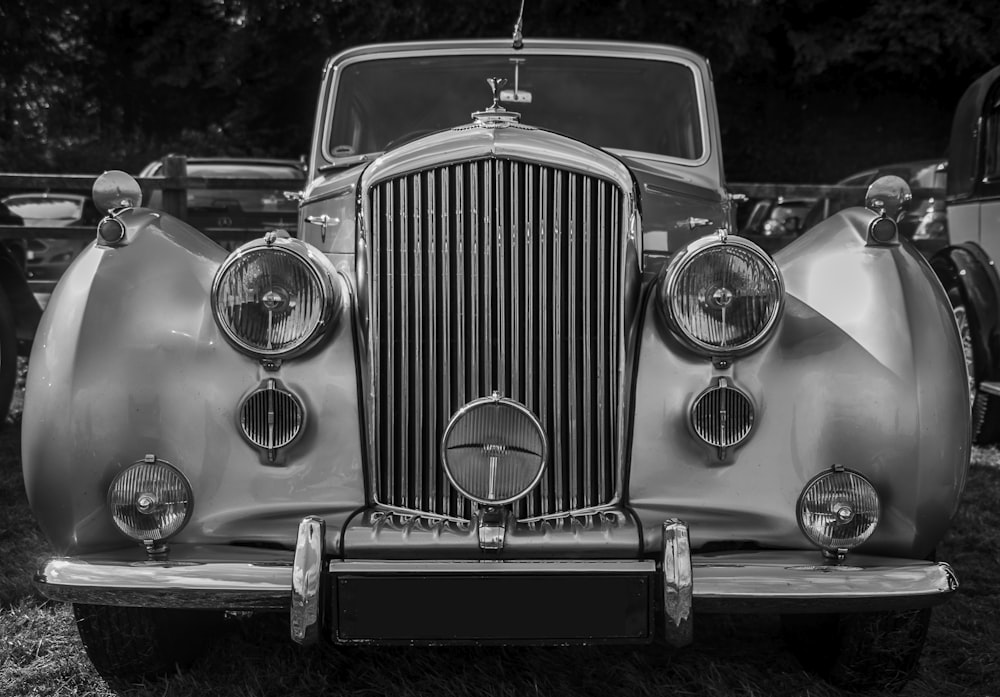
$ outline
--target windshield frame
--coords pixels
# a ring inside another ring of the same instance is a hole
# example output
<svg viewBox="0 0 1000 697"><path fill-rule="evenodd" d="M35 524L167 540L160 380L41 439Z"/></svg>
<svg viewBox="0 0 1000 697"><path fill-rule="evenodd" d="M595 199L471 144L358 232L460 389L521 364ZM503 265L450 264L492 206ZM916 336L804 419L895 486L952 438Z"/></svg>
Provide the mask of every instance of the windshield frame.
<svg viewBox="0 0 1000 697"><path fill-rule="evenodd" d="M318 110L322 125L319 135L319 149L324 162L314 162L312 167L322 170L335 169L369 161L379 156L381 151L337 156L332 152L331 143L335 106L338 98L343 70L358 63L409 58L491 56L506 58L541 56L553 56L624 59L667 62L682 66L691 72L697 109L697 120L702 146L700 156L696 159L681 158L652 152L624 150L613 148L600 148L614 154L694 168L704 165L712 158L714 145L709 120L709 109L704 74L699 64L685 55L683 50L671 47L641 44L624 44L607 42L563 41L552 41L530 48L514 51L510 46L497 42L482 42L474 45L449 43L414 44L389 46L380 52L378 46L368 47L373 50L353 52L349 51L334 58L327 66L327 79ZM489 90L484 77L483 108L489 106ZM472 120L470 115L467 120L455 122L454 127L467 126Z"/></svg>

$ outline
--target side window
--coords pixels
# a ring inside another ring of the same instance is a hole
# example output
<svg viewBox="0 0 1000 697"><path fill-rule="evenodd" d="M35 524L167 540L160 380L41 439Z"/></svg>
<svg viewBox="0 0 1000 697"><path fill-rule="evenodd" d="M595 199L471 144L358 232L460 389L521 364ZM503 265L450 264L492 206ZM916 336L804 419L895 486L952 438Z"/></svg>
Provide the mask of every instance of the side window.
<svg viewBox="0 0 1000 697"><path fill-rule="evenodd" d="M993 87L983 107L982 137L983 173L983 180L993 182L1000 181L1000 83L996 83Z"/></svg>

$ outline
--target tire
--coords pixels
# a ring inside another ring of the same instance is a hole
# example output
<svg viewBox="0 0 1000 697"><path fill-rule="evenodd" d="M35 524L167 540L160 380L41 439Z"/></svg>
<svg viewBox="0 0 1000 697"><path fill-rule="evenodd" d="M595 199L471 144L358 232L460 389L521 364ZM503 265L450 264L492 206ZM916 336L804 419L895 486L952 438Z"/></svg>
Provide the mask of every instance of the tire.
<svg viewBox="0 0 1000 697"><path fill-rule="evenodd" d="M74 604L73 608L79 634L89 659L96 669L109 683L138 678L151 678L188 668L202 655L221 624L223 613L216 611L126 607Z"/></svg>
<svg viewBox="0 0 1000 697"><path fill-rule="evenodd" d="M0 416L0 427L6 422L15 385L17 374L17 346L16 327L13 313L5 291L0 287Z"/></svg>
<svg viewBox="0 0 1000 697"><path fill-rule="evenodd" d="M975 341L977 327L974 315L967 310L956 288L949 291L949 297L962 342L962 346L969 377L969 384L973 442L980 445L986 445L1000 441L1000 404L997 399L979 389L979 385L985 378L987 357L980 355L979 342Z"/></svg>
<svg viewBox="0 0 1000 697"><path fill-rule="evenodd" d="M859 691L880 690L899 691L914 674L927 636L931 613L930 607L918 610L832 615L782 615L782 629L789 648L804 667L842 688Z"/></svg>

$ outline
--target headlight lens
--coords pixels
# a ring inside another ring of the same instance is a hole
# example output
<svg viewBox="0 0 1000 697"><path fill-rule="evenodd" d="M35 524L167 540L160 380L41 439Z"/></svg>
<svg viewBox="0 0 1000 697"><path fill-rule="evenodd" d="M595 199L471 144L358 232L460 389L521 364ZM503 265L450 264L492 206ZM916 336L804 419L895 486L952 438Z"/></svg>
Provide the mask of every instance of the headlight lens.
<svg viewBox="0 0 1000 697"><path fill-rule="evenodd" d="M186 523L191 511L192 495L190 486L182 474L167 462L156 459L148 459L129 466L115 477L108 491L108 503L114 523L125 535L136 541L162 541L177 533Z"/></svg>
<svg viewBox="0 0 1000 697"><path fill-rule="evenodd" d="M871 483L863 475L838 467L817 476L806 485L798 501L797 510L800 527L808 538L820 548L830 551L853 549L867 540L874 531L879 521L880 507L878 495Z"/></svg>
<svg viewBox="0 0 1000 697"><path fill-rule="evenodd" d="M708 237L694 242L671 261L660 288L661 306L672 329L695 350L714 356L743 353L761 344L775 325L783 305L784 292L782 280L774 262L757 245L738 237Z"/></svg>
<svg viewBox="0 0 1000 697"><path fill-rule="evenodd" d="M218 323L230 341L241 350L255 356L275 358L286 357L307 350L328 326L331 317L340 302L333 279L333 271L325 257L301 241L288 238L266 238L265 241L256 241L237 249L217 273L213 291L213 307Z"/></svg>

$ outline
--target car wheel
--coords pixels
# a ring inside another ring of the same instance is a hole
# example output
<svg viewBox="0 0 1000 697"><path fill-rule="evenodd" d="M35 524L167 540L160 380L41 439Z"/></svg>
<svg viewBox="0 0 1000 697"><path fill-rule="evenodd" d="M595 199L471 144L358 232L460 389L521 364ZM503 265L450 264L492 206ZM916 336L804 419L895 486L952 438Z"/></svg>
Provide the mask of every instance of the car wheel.
<svg viewBox="0 0 1000 697"><path fill-rule="evenodd" d="M900 690L914 674L927 636L931 613L930 607L917 610L831 615L782 615L782 628L787 644L804 668L823 677L839 687L857 691L880 690Z"/></svg>
<svg viewBox="0 0 1000 697"><path fill-rule="evenodd" d="M17 375L17 342L14 316L5 292L0 287L0 416L0 425L6 422Z"/></svg>
<svg viewBox="0 0 1000 697"><path fill-rule="evenodd" d="M222 621L222 613L217 611L127 607L74 604L73 608L79 634L89 659L100 674L109 681L154 677L186 668L202 655Z"/></svg>
<svg viewBox="0 0 1000 697"><path fill-rule="evenodd" d="M953 289L949 294L954 315L962 343L962 348L968 374L970 402L972 417L972 431L974 443L985 445L1000 440L1000 406L992 396L978 388L983 376L981 367L986 358L977 355L974 320L959 296L957 291Z"/></svg>

